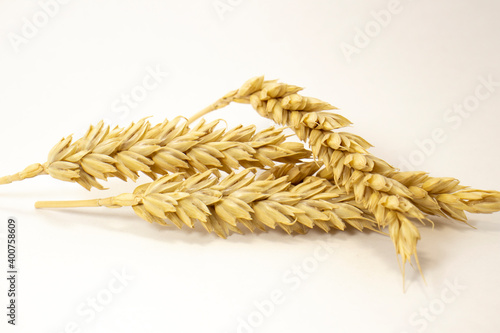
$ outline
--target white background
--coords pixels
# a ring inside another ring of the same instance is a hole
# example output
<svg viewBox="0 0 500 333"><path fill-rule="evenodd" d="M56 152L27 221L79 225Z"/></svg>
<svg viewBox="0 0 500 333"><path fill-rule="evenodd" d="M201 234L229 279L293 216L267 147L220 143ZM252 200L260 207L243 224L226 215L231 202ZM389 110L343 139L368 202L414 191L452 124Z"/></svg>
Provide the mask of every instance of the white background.
<svg viewBox="0 0 500 333"><path fill-rule="evenodd" d="M331 102L355 124L350 130L374 143L373 153L398 166L412 155L417 168L438 176L452 176L476 188L500 190L498 135L500 96L499 84L467 117L446 112L455 105L472 99L481 77L500 82L500 3L494 0L464 1L401 0L384 24L377 23L373 12L388 11L390 1L266 1L262 0L134 1L73 1L57 6L48 20L40 6L50 1L0 1L0 175L12 174L35 162L44 162L51 147L66 134L82 134L87 126L103 118L121 126L149 115L153 123L180 115L191 115L256 74L306 87L304 94ZM44 176L0 187L1 269L6 272L5 226L8 216L15 216L19 224L19 268L18 327L6 325L6 278L0 278L1 331L20 332L238 332L292 332L498 332L500 325L500 235L499 214L470 216L471 226L436 218L436 228L421 227L422 239L418 246L427 286L413 268L407 266L407 290L405 294L391 239L378 234L349 231L325 234L316 230L305 236L287 236L282 232L236 235L224 240L200 230L164 228L144 222L129 209L34 210L35 200L80 199L102 197L132 190L135 184L112 181L108 192L91 191ZM129 94L149 72L147 68L169 73L133 110L116 109L122 94ZM224 118L230 125L255 124L262 129L271 124L247 106L232 106L213 113L209 119ZM93 317L87 302L97 296L103 297L116 272L124 271L133 278ZM436 128L444 130L446 141L427 145L426 157L416 143L428 140ZM305 265L310 272L305 278L293 278L292 267ZM271 293L282 292L281 302L269 306ZM320 240L334 248L332 253L320 252ZM341 48L348 44L359 51L348 56ZM33 21L40 26L24 37ZM359 32L367 28L370 35L363 41ZM448 284L466 287L453 293ZM430 308L428 319L418 313ZM266 305L260 311L255 302ZM242 322L254 325L244 329Z"/></svg>

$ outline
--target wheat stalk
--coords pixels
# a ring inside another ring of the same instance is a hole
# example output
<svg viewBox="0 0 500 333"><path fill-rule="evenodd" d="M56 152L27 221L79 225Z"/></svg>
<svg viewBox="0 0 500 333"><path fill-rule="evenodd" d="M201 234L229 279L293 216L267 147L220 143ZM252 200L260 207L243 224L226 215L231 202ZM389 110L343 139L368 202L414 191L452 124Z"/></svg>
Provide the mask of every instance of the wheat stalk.
<svg viewBox="0 0 500 333"><path fill-rule="evenodd" d="M354 205L351 197L322 178L308 177L297 185L292 185L287 176L257 180L250 168L240 172L231 174L221 180L210 170L185 178L183 174L175 173L163 176L148 184L138 186L133 193L128 193L109 198L79 201L53 201L37 202L35 206L39 208L76 207L92 207L96 206L117 207L131 206L137 215L147 221L167 225L167 219L180 229L184 224L192 229L197 221L209 232L214 232L219 236L225 238L231 232L242 233L238 222L250 230L272 228L278 227L289 233L304 233L311 228L318 227L328 232L331 228L342 230L346 228L346 223L360 230L367 228L374 230L375 220Z"/></svg>
<svg viewBox="0 0 500 333"><path fill-rule="evenodd" d="M303 158L310 158L310 153L301 143L285 142L286 137L281 129L271 127L257 133L254 126L238 126L229 130L225 128L216 128L220 121L208 123L201 121L192 128L188 127L186 122L180 122L184 118L178 117L176 119L152 126L145 118L125 128L116 127L112 130L101 121L95 126L91 126L83 137L73 142L71 136L64 138L51 149L46 163L32 165L17 174L0 178L0 184L5 184L43 174L48 174L57 179L78 183L87 189L95 188L104 189L97 179L106 180L110 177L137 180L140 171L155 179L157 174L164 175L168 172L176 172L192 174L214 168L230 173L241 166L246 168L272 166L276 163L297 163Z"/></svg>
<svg viewBox="0 0 500 333"><path fill-rule="evenodd" d="M250 104L259 114L272 120L277 123L292 128L301 140L309 142L314 157L322 161L325 167L317 175L331 180L336 184L345 188L348 192L353 191L357 201L372 212L381 227L389 226L389 230L398 254L402 255L403 265L414 255L420 270L415 245L420 238L420 234L408 217L424 220L426 214L450 217L465 222L466 218L464 211L479 213L490 213L500 210L500 192L469 189L459 185L457 180L450 178L434 178L420 172L400 173L386 162L371 155L366 151L371 145L361 137L348 133L333 131L352 124L349 120L340 115L324 111L337 109L331 105L314 98L299 95L300 87L264 80L263 76L250 79L239 89L224 96L223 103L216 102L191 118L193 122L197 117L208 113L215 104L217 108L228 105L231 101Z"/></svg>

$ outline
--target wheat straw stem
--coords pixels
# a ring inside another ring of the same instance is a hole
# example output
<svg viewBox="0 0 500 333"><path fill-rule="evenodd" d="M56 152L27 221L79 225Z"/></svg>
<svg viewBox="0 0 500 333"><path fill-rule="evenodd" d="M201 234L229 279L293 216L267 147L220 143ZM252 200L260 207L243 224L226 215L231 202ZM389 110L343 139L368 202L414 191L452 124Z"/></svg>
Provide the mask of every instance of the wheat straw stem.
<svg viewBox="0 0 500 333"><path fill-rule="evenodd" d="M0 184L9 184L15 181L19 181L24 179L26 179L21 177L20 173L15 173L17 174L11 175L0 177Z"/></svg>
<svg viewBox="0 0 500 333"><path fill-rule="evenodd" d="M217 100L217 101L206 107L188 119L187 124L190 125L190 124L211 112L222 108L228 105L235 100L235 97L237 90L234 91L227 94L223 97Z"/></svg>
<svg viewBox="0 0 500 333"><path fill-rule="evenodd" d="M46 166L38 163L36 163L27 167L22 171L15 174L6 176L0 177L0 185L5 184L9 184L16 181L20 181L24 179L31 178L35 177L42 174L46 174L46 169L45 171Z"/></svg>
<svg viewBox="0 0 500 333"><path fill-rule="evenodd" d="M37 201L35 204L35 208L66 208L89 207L98 207L103 206L102 201L106 199L92 199L88 200L82 200L60 201Z"/></svg>
<svg viewBox="0 0 500 333"><path fill-rule="evenodd" d="M126 206L131 206L136 205L141 201L141 197L137 195L129 193L125 193L116 196L104 198L84 200L51 201L39 201L35 203L35 208L68 208L91 207L105 207L114 208Z"/></svg>
<svg viewBox="0 0 500 333"><path fill-rule="evenodd" d="M260 76L246 82L238 89L232 91L228 93L218 100L197 113L188 119L188 125L200 118L211 112L224 107L228 105L232 102L237 102L246 104L250 103L250 96L257 91L261 89L262 85L264 82L264 77ZM273 81L267 81L270 82L275 82Z"/></svg>

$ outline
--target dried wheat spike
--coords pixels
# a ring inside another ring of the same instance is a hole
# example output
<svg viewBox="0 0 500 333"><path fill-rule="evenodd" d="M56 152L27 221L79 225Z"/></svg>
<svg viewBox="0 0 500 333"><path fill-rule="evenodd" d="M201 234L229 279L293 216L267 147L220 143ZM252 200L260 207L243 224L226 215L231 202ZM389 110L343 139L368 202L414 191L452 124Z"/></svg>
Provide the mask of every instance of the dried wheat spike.
<svg viewBox="0 0 500 333"><path fill-rule="evenodd" d="M279 227L288 233L304 233L315 226L327 231L334 229L344 230L347 223L359 229L366 227L373 229L374 220L349 203L350 199L345 197L341 190L334 188L325 179L310 177L294 187L286 176L275 179L257 180L249 168L238 173L233 173L221 180L216 177L211 170L185 178L182 174L176 173L164 176L151 183L138 186L134 192L104 199L79 201L39 202L35 204L37 208L106 206L113 207L132 206L136 214L147 221L167 225L166 219L181 229L184 224L193 229L196 220L209 232L214 232L219 236L224 238L231 232L242 233L237 223L240 223L252 232L256 229L264 230Z"/></svg>
<svg viewBox="0 0 500 333"><path fill-rule="evenodd" d="M428 214L437 215L458 220L463 222L467 222L467 217L465 212L486 214L500 211L500 192L483 190L473 189L461 185L458 179L447 177L430 177L426 172L398 172L391 177L408 187L413 194L411 200L419 209Z"/></svg>
<svg viewBox="0 0 500 333"><path fill-rule="evenodd" d="M368 154L366 149L370 147L369 143L360 137L350 133L333 132L333 130L349 125L350 121L339 115L322 111L336 109L329 104L314 98L304 97L297 93L301 88L274 81L267 81L261 76L249 80L238 90L232 92L224 97L224 104L227 105L229 96L237 102L244 103L249 103L262 115L275 121L276 123L289 126L296 132L300 139L309 143L314 156L324 163L326 170L332 174L332 178L338 186L344 186L349 190L354 190L358 195L358 200L367 200L370 193L365 193L361 191L370 188L374 191L411 198L412 193L403 185L397 181L388 177L395 172L394 168L384 161ZM198 117L209 112L210 108L207 108L190 119L191 122ZM352 180L359 180L358 184Z"/></svg>
<svg viewBox="0 0 500 333"><path fill-rule="evenodd" d="M43 164L33 164L23 171L12 176L0 178L0 185L42 174L48 174L57 179L78 183L87 189L95 188L104 189L97 179L106 180L110 177L137 180L140 171L155 179L157 174L164 175L168 172L176 172L190 174L215 168L229 173L240 166L261 168L267 166L273 166L276 162L291 163L300 162L302 158L309 158L311 153L300 143L292 142L285 142L286 137L281 129L271 127L257 133L254 126L238 126L229 130L217 127L220 121L208 123L201 121L192 128L188 127L180 116L171 121L167 120L153 127L145 118L125 128L116 127L112 130L101 121L95 126L91 126L83 137L73 142L71 136L64 138L50 150L47 162Z"/></svg>
<svg viewBox="0 0 500 333"><path fill-rule="evenodd" d="M331 161L339 161L345 154L331 155L336 151L357 154L342 162L353 168L363 171L372 171L382 174L389 173L394 170L389 164L368 154L366 149L372 147L366 140L354 134L345 132L332 132L336 130L351 125L350 121L341 115L324 111L338 109L330 104L314 98L301 96L298 92L303 88L274 81L264 81L264 76L259 76L251 79L244 83L240 89L231 92L219 100L190 118L190 122L214 110L213 106L220 108L227 105L232 101L240 103L251 104L259 114L274 121L278 124L288 126L293 129L302 141L308 141L314 155L324 162L327 168L337 166L338 164L333 165ZM338 178L342 177L343 173L339 172ZM348 177L343 177L346 182Z"/></svg>
<svg viewBox="0 0 500 333"><path fill-rule="evenodd" d="M459 185L459 181L453 178L439 177L430 177L424 172L399 172L386 162L367 153L366 150L370 145L360 137L347 133L336 133L332 131L351 124L348 120L337 114L321 112L325 110L337 109L326 102L297 94L300 88L273 81L264 81L262 77L256 77L246 82L243 86L244 96L261 115L273 119L276 123L290 126L303 141L309 140L313 155L324 163L324 169L319 175L355 192L358 200L374 201L370 196L377 196L379 191L381 197L394 196L402 197L411 202L414 213L409 216L421 219L422 215L416 212L415 208L427 214L448 217L465 222L467 219L464 211L475 213L492 213L500 210L500 201L499 192L472 189ZM240 92L236 92L237 100L242 100Z"/></svg>
<svg viewBox="0 0 500 333"><path fill-rule="evenodd" d="M337 114L323 111L337 109L331 105L314 98L301 96L297 93L301 88L274 81L267 81L261 76L249 80L238 90L226 95L224 105L228 104L227 99L233 98L234 102L249 103L261 115L293 129L300 139L310 144L314 157L324 163L326 171L332 174L335 184L344 187L347 193L353 192L356 200L374 215L380 228L389 227L389 233L395 245L396 252L402 256L403 265L414 256L420 270L416 249L417 242L420 238L419 231L407 217L411 217L423 221L426 217L409 199L412 195L408 188L388 176L394 173L394 168L384 161L368 154L366 150L371 146L367 141L353 134L332 131L352 124L349 120ZM189 119L192 121L211 111L209 107Z"/></svg>
<svg viewBox="0 0 500 333"><path fill-rule="evenodd" d="M345 188L348 192L353 191L357 201L373 213L381 227L388 226L397 252L402 255L403 263L409 260L413 254L416 260L416 244L420 237L419 232L407 217L412 217L423 221L425 214L439 215L453 218L466 222L465 211L480 213L490 213L500 210L500 201L499 192L466 189L458 185L458 181L448 178L426 178L422 181L422 173L416 172L400 173L386 162L371 155L366 151L371 145L360 137L352 134L332 131L351 124L350 121L339 115L324 111L336 109L328 103L312 98L299 95L301 88L274 81L265 81L262 76L248 80L241 88L225 96L224 105L230 104L228 100L232 98L235 102L248 103L261 115L293 129L301 140L309 142L314 156L324 163L324 169L319 172L319 176L331 180L337 185ZM210 112L210 106L190 119L191 122L200 115Z"/></svg>

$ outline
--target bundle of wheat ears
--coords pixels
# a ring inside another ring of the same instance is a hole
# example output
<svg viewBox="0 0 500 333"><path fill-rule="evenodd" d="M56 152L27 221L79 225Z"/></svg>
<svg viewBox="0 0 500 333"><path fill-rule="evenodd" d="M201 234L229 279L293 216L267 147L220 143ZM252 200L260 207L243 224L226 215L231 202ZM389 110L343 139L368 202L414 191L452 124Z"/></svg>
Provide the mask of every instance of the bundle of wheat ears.
<svg viewBox="0 0 500 333"><path fill-rule="evenodd" d="M319 227L327 232L332 229L344 230L348 225L360 230L365 228L389 235L402 262L403 279L405 263L413 257L421 273L416 247L420 234L414 220L431 222L430 216L440 216L467 222L465 212L488 213L500 211L500 192L473 189L460 185L457 179L430 177L426 172L401 172L368 152L371 145L360 136L336 130L352 124L346 117L327 111L337 109L326 102L299 94L302 88L275 81L266 81L263 76L250 79L239 89L230 92L188 120L181 117L152 126L145 118L125 128L111 128L102 122L90 128L82 138L73 141L71 136L64 138L52 148L45 163L31 165L17 174L0 178L1 185L45 174L64 181L76 182L86 188L105 189L98 181L114 177L137 180L141 172L154 181L138 186L133 192L102 199L75 201L48 201L35 203L38 208L88 207L97 206L116 207L131 206L136 214L147 221L167 225L169 221L180 228L185 224L192 229L197 221L208 231L224 238L232 232L241 233L239 224L251 230L279 227L288 233L305 233L308 229ZM261 115L280 125L291 128L301 140L309 144L310 150L300 143L288 142L282 128L270 128L257 132L255 126L240 126L230 129L220 125L220 120L208 123L202 119L190 128L192 123L212 111L225 107L233 102L249 104Z"/></svg>

